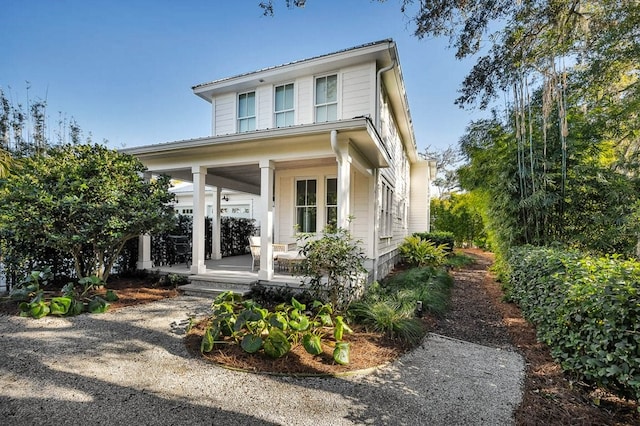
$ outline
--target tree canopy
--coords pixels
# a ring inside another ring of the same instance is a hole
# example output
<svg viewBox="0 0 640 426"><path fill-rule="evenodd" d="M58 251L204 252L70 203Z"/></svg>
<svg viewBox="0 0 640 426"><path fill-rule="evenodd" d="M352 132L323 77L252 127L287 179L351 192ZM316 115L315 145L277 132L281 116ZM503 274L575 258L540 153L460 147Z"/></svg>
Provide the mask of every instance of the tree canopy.
<svg viewBox="0 0 640 426"><path fill-rule="evenodd" d="M7 242L8 255L22 247L45 247L55 249L72 257L77 277L96 276L106 280L122 248L127 241L145 233L159 232L172 225L173 209L168 203L174 196L168 192L169 182L167 176L148 181L143 178L144 167L135 157L117 152L100 145L62 145L48 149L45 153L24 158L20 172L10 174L0 185L0 203L3 207L0 213L0 237Z"/></svg>

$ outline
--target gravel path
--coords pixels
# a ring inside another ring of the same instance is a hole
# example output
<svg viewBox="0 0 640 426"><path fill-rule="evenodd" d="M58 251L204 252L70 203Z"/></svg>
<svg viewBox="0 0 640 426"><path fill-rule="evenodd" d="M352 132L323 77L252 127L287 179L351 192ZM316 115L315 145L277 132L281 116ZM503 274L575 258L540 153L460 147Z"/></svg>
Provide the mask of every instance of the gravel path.
<svg viewBox="0 0 640 426"><path fill-rule="evenodd" d="M370 424L408 425L436 424L492 425L513 424L512 413L520 402L524 363L520 355L508 349L484 346L435 335L427 337L421 347L374 373L337 378L293 378L259 375L230 371L207 363L190 355L183 345L184 327L188 316L207 312L211 300L182 296L99 315L83 315L71 318L46 317L40 320L0 316L0 423L7 425L57 424L216 425L272 424L283 425L337 425Z"/></svg>

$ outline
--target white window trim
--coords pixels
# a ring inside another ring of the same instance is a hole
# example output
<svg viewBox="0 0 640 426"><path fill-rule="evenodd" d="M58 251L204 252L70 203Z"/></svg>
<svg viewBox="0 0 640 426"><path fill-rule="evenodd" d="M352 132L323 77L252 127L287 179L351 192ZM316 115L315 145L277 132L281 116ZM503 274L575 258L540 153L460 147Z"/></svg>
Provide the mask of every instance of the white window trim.
<svg viewBox="0 0 640 426"><path fill-rule="evenodd" d="M291 126L296 125L296 111L297 85L293 82L289 82L287 83L278 84L273 86L273 127L277 129L277 118L276 118L279 113L293 112L293 122ZM286 86L291 84L293 87L293 105L291 109L284 110L280 111L276 111L276 88ZM288 125L284 127L289 127Z"/></svg>
<svg viewBox="0 0 640 426"><path fill-rule="evenodd" d="M328 179L335 179L338 187L337 176L333 175L328 175L324 177L324 187L323 202L324 216L323 222L325 226L329 225L328 220L328 207L335 207L338 211L337 197L336 200L336 204L334 205L327 204L328 186ZM336 219L337 221L337 216Z"/></svg>
<svg viewBox="0 0 640 426"><path fill-rule="evenodd" d="M382 180L380 188L381 188L380 194L381 198L380 203L379 225L380 239L388 239L393 237L394 222L393 219L394 213L393 209L394 193L394 189L386 180Z"/></svg>
<svg viewBox="0 0 640 426"><path fill-rule="evenodd" d="M244 133L256 130L258 125L258 106L259 102L258 97L258 91L255 89L237 93L235 102L236 102L235 108L236 120L236 133ZM241 118L239 114L239 104L240 96L249 94L254 93L254 116L246 116ZM253 117L255 124L255 128L251 130L245 131L240 132L240 120L248 119Z"/></svg>
<svg viewBox="0 0 640 426"><path fill-rule="evenodd" d="M336 120L334 121L339 121L341 114L341 104L340 100L341 88L341 75L338 71L314 76L313 81L313 119L314 123L318 122L316 117L317 107L320 106L317 102L317 79L324 78L335 75L336 77ZM334 103L326 103L320 105L330 105ZM325 122L331 122L334 120L329 120Z"/></svg>
<svg viewBox="0 0 640 426"><path fill-rule="evenodd" d="M298 217L297 213L299 207L315 207L316 211L316 218L315 231L309 233L316 234L320 231L318 225L319 223L322 206L325 203L320 203L319 195L320 191L320 180L318 176L310 176L304 177L300 176L293 179L294 183L293 194L294 199L293 206L294 210L293 215L293 219L294 225L298 226L300 225L297 221ZM308 181L313 179L316 183L316 205L309 205L299 206L297 203L297 188L298 182L303 181ZM303 233L308 232L301 229L297 229L297 232L301 232Z"/></svg>

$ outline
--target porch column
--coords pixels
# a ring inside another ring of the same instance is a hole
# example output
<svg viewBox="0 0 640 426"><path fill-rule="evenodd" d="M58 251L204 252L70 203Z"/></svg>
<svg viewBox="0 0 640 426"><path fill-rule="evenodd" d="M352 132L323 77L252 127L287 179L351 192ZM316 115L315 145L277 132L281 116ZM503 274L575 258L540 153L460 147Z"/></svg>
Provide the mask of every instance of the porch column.
<svg viewBox="0 0 640 426"><path fill-rule="evenodd" d="M136 266L139 270L151 269L153 266L151 259L151 237L149 234L139 235L138 246L138 260Z"/></svg>
<svg viewBox="0 0 640 426"><path fill-rule="evenodd" d="M222 259L221 248L221 220L220 209L221 193L222 187L215 187L215 194L213 202L212 234L212 245L211 258L215 260Z"/></svg>
<svg viewBox="0 0 640 426"><path fill-rule="evenodd" d="M205 230L205 180L207 171L206 167L198 166L192 166L193 182L193 208L192 249L192 258L191 273L197 274L206 273L204 236Z"/></svg>
<svg viewBox="0 0 640 426"><path fill-rule="evenodd" d="M260 242L261 246L260 251L260 269L258 275L259 280L272 280L274 275L273 264L273 249L272 245L273 239L273 200L274 194L273 190L274 178L274 163L270 160L260 160L261 180L260 203L261 201L261 235Z"/></svg>
<svg viewBox="0 0 640 426"><path fill-rule="evenodd" d="M139 236L138 245L138 260L136 265L137 269L142 270L147 269L151 269L153 266L151 259L151 238L149 234L144 234ZM142 176L145 182L149 182L152 177L152 173L147 171L142 174Z"/></svg>
<svg viewBox="0 0 640 426"><path fill-rule="evenodd" d="M337 182L337 226L348 230L349 226L349 218L351 213L350 208L351 201L350 197L351 159L348 150L348 141L338 141L337 135L337 131L333 130L331 133L331 145L336 155L338 165Z"/></svg>

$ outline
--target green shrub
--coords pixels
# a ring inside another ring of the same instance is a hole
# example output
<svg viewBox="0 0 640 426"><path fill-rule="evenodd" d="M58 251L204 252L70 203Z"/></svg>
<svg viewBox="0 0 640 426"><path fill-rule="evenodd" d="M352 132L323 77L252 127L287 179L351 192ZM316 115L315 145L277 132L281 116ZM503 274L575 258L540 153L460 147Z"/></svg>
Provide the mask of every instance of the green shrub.
<svg viewBox="0 0 640 426"><path fill-rule="evenodd" d="M367 273L364 263L366 257L360 245L361 241L354 240L348 230L328 225L323 231L321 238L317 239L316 234L301 234L299 240L301 247L301 251L305 258L296 273L304 277L312 295L320 300L328 301L336 310L345 311L351 302L361 296L366 283Z"/></svg>
<svg viewBox="0 0 640 426"><path fill-rule="evenodd" d="M356 302L350 308L349 313L356 318L359 323L361 323L371 330L383 333L392 338L397 338L408 344L414 345L418 343L426 333L421 323L415 316L415 306L408 307L399 301L390 298L381 300L367 300Z"/></svg>
<svg viewBox="0 0 640 426"><path fill-rule="evenodd" d="M567 372L590 384L600 386L623 396L639 399L640 393L640 263L633 261L625 261L612 257L593 258L575 252L544 248L525 247L512 250L508 257L508 272L511 298L520 305L526 318L536 325L539 339L549 345L553 356Z"/></svg>
<svg viewBox="0 0 640 426"><path fill-rule="evenodd" d="M201 352L211 352L217 343L236 343L247 353L255 353L261 351L273 358L279 358L287 354L294 344L301 343L307 352L313 355L322 353L322 340L331 334L337 348L345 332L352 332L341 316L333 316L332 305L314 301L310 307L291 297L290 303L283 303L270 310L250 299L244 299L239 295L229 291L218 295L212 304L212 314L209 318L201 344ZM350 346L342 344L339 350L334 351L334 360L341 364L348 363Z"/></svg>
<svg viewBox="0 0 640 426"><path fill-rule="evenodd" d="M423 240L416 236L410 236L405 238L404 242L399 247L399 251L402 258L405 262L412 266L420 267L429 266L439 266L443 264L447 255L446 246L442 245L436 246L434 242L427 240Z"/></svg>
<svg viewBox="0 0 640 426"><path fill-rule="evenodd" d="M452 252L454 248L454 235L452 232L441 231L437 232L419 232L413 233L413 236L416 236L423 240L433 242L437 246L446 245L446 252Z"/></svg>
<svg viewBox="0 0 640 426"><path fill-rule="evenodd" d="M452 281L451 277L444 270L430 267L414 268L404 272L396 274L380 283L376 282L369 287L365 296L362 300L354 303L348 313L359 323L374 331L386 333L389 337L398 338L409 344L416 344L424 335L425 331L416 316L418 302L422 303L423 311L435 314L441 314L445 312L448 306Z"/></svg>

